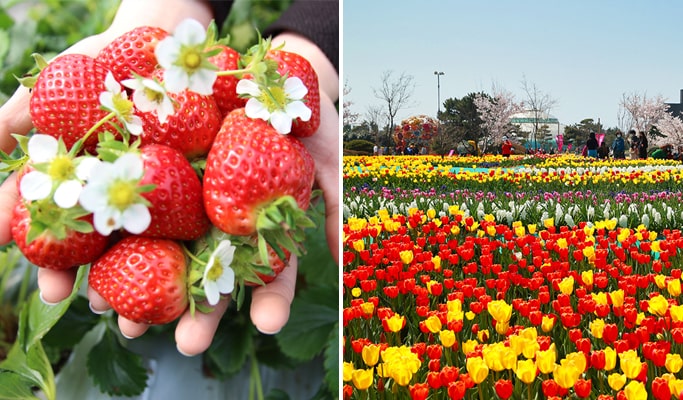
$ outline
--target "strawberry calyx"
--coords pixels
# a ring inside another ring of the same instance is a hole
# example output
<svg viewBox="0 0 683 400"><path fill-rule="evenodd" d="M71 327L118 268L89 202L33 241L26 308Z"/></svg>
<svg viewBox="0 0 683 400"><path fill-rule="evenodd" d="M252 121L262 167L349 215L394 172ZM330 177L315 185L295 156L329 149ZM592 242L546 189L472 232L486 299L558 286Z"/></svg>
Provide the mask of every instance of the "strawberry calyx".
<svg viewBox="0 0 683 400"><path fill-rule="evenodd" d="M48 232L58 240L62 240L66 238L69 231L74 231L82 233L89 233L93 231L93 225L82 218L91 214L78 205L67 209L59 207L50 199L37 200L39 201L25 202L25 206L29 212L31 221L29 230L26 239L26 244L30 243L45 232Z"/></svg>
<svg viewBox="0 0 683 400"><path fill-rule="evenodd" d="M285 260L284 249L297 256L303 255L305 251L304 244L306 228L315 228L315 224L305 211L299 207L294 197L287 195L279 198L269 204L258 212L256 225L257 235L257 245L260 257L268 266L268 245L274 250L280 259Z"/></svg>

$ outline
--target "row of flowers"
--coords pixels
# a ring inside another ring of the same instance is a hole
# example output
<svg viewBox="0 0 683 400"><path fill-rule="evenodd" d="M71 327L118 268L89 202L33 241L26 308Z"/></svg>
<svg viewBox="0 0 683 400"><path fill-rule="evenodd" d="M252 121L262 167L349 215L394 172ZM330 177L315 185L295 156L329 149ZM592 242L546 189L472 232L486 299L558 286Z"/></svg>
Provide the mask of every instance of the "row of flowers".
<svg viewBox="0 0 683 400"><path fill-rule="evenodd" d="M551 216L535 226L516 221L499 223L494 214L473 217L455 205L440 214L433 209L410 208L406 213L392 215L385 209L368 218L352 218L344 225L343 256L343 317L344 395L348 398L502 398L536 398L540 392L545 398L656 399L679 398L683 389L681 352L683 348L683 307L680 303L682 234L674 228L655 232L640 224L637 228L619 227L618 218L558 227Z"/></svg>
<svg viewBox="0 0 683 400"><path fill-rule="evenodd" d="M391 214L407 214L412 207L431 211L444 216L452 205L457 205L466 215L481 219L487 214L495 215L497 221L510 225L515 221L520 221L526 225L539 225L548 218L554 218L554 225L566 225L572 228L582 221L593 224L597 221L614 219L620 227L636 226L642 224L647 228L656 230L669 229L683 226L683 192L627 192L609 193L592 191L542 192L505 192L501 193L466 190L458 190L448 193L440 193L433 189L426 191L383 188L377 191L370 189L360 189L353 187L345 192L343 211L345 220L356 218L371 218L378 210L385 209Z"/></svg>

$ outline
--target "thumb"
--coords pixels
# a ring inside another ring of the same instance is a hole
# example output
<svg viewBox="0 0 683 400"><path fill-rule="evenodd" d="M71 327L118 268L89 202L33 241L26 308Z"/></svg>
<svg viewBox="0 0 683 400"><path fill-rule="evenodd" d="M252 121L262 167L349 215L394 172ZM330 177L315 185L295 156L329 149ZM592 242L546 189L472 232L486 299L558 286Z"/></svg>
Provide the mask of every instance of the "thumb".
<svg viewBox="0 0 683 400"><path fill-rule="evenodd" d="M290 308L294 295L296 283L298 259L293 255L290 260L290 265L286 268L271 282L266 285L253 289L250 313L252 322L260 332L267 334L274 334L280 331L287 322L290 314Z"/></svg>

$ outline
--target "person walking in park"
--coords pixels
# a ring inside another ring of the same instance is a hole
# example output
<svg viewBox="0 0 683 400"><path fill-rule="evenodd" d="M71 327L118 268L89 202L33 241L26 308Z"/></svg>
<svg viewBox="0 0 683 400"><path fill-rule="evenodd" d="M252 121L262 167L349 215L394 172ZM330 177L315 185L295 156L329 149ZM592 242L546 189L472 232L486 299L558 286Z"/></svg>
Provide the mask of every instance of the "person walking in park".
<svg viewBox="0 0 683 400"><path fill-rule="evenodd" d="M598 156L598 142L596 138L595 132L591 132L589 136L589 138L586 143L587 156L597 158Z"/></svg>
<svg viewBox="0 0 683 400"><path fill-rule="evenodd" d="M634 129L629 131L630 154L630 159L637 159L638 157L638 138Z"/></svg>
<svg viewBox="0 0 683 400"><path fill-rule="evenodd" d="M607 145L605 141L603 141L598 148L598 158L601 159L608 159L610 150Z"/></svg>
<svg viewBox="0 0 683 400"><path fill-rule="evenodd" d="M625 142L621 132L618 131L616 134L616 137L611 147L614 159L624 159L625 157Z"/></svg>
<svg viewBox="0 0 683 400"><path fill-rule="evenodd" d="M647 156L648 145L648 141L644 132L642 130L640 133L639 131L638 145L637 150L638 148L638 157L641 159L646 159L648 155Z"/></svg>
<svg viewBox="0 0 683 400"><path fill-rule="evenodd" d="M508 136L504 136L503 139L501 147L501 153L505 158L509 158L511 154L512 150L512 145L511 141L506 137Z"/></svg>

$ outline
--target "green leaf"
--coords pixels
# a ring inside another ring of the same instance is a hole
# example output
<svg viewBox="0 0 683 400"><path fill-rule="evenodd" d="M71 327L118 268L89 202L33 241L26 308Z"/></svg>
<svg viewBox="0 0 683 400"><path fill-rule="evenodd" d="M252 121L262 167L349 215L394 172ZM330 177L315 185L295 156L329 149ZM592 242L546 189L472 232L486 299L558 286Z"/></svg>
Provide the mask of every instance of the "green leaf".
<svg viewBox="0 0 683 400"><path fill-rule="evenodd" d="M28 367L37 372L41 378L39 385L47 399L56 399L56 394L55 379L53 370L49 360L40 341L37 341L34 345L30 347L27 356L27 363Z"/></svg>
<svg viewBox="0 0 683 400"><path fill-rule="evenodd" d="M40 342L39 341L29 349L28 354L23 352L20 343L15 342L6 359L0 365L0 370L8 371L18 375L27 387L36 386L40 387L48 400L55 399L55 384L53 371L48 359Z"/></svg>
<svg viewBox="0 0 683 400"><path fill-rule="evenodd" d="M271 389L265 397L265 400L290 400L290 396L285 391L278 389Z"/></svg>
<svg viewBox="0 0 683 400"><path fill-rule="evenodd" d="M253 328L245 324L242 318L229 319L223 318L220 323L213 341L206 353L206 356L210 362L209 364L215 367L217 375L224 378L234 375L244 367L248 356L254 348L253 333Z"/></svg>
<svg viewBox="0 0 683 400"><path fill-rule="evenodd" d="M26 350L30 349L34 344L43 338L65 313L76 296L87 270L85 267L80 267L77 273L74 286L70 296L56 305L47 305L40 300L38 290L34 291L27 308L28 312L27 322L28 328L21 342Z"/></svg>
<svg viewBox="0 0 683 400"><path fill-rule="evenodd" d="M0 371L0 399L7 400L30 400L39 399L33 393L31 389L31 382L23 378L19 375L15 373L7 371Z"/></svg>
<svg viewBox="0 0 683 400"><path fill-rule="evenodd" d="M275 337L276 336L270 335L260 334L256 346L256 355L259 365L264 365L274 369L293 369L300 363L284 354L282 350L279 346Z"/></svg>
<svg viewBox="0 0 683 400"><path fill-rule="evenodd" d="M107 329L101 341L93 347L88 355L87 368L95 384L99 387L101 391L110 395L132 396L139 395L145 390L148 376L141 357L122 346L112 329Z"/></svg>
<svg viewBox="0 0 683 400"><path fill-rule="evenodd" d="M337 322L331 332L327 342L327 346L324 352L324 359L325 375L324 380L330 393L339 393L339 328L338 330L339 323Z"/></svg>
<svg viewBox="0 0 683 400"><path fill-rule="evenodd" d="M80 342L84 335L94 327L101 318L90 311L88 301L84 296L77 296L72 303L66 312L43 338L43 344L58 349L70 349Z"/></svg>
<svg viewBox="0 0 683 400"><path fill-rule="evenodd" d="M333 286L321 286L319 287L311 287L300 292L292 304L290 317L288 322L282 330L276 337L284 353L297 360L310 360L324 349L330 333L338 319L338 302L337 289Z"/></svg>

